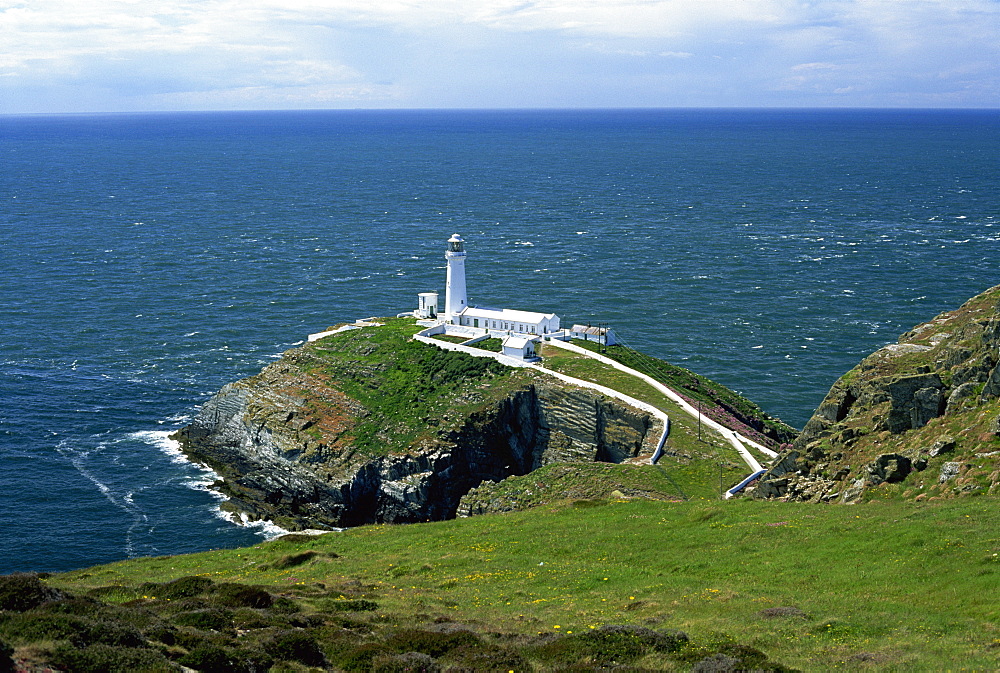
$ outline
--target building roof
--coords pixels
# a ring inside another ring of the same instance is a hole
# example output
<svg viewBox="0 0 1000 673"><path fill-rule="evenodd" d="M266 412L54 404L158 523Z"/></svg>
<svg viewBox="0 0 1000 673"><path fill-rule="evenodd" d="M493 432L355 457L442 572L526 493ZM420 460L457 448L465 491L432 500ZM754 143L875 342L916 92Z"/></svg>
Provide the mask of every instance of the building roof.
<svg viewBox="0 0 1000 673"><path fill-rule="evenodd" d="M522 349L526 348L529 343L535 340L534 338L530 338L514 336L505 337L502 342L503 347L510 348Z"/></svg>
<svg viewBox="0 0 1000 673"><path fill-rule="evenodd" d="M535 324L547 319L551 319L557 316L551 313L547 314L533 312L508 309L500 309L481 307L468 307L460 313L461 316L467 317L505 321L509 322L528 323Z"/></svg>
<svg viewBox="0 0 1000 673"><path fill-rule="evenodd" d="M571 332L578 333L584 333L594 335L604 335L608 331L607 328L587 326L578 324L572 326Z"/></svg>

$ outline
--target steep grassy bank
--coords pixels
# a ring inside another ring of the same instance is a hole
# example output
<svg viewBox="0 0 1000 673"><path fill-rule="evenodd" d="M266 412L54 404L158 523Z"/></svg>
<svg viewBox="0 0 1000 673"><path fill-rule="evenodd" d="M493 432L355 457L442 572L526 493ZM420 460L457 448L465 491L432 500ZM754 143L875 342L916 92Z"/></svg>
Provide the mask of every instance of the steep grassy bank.
<svg viewBox="0 0 1000 673"><path fill-rule="evenodd" d="M730 428L746 435L765 445L775 448L794 439L798 431L779 419L772 417L750 400L718 383L691 371L645 354L622 345L603 346L593 341L574 340L575 344L601 354L640 372L667 386L682 396L690 403L701 407L704 414Z"/></svg>
<svg viewBox="0 0 1000 673"><path fill-rule="evenodd" d="M1000 666L1000 615L995 598L1000 569L1000 507L995 499L985 497L933 503L872 503L851 507L827 507L775 502L727 502L591 501L543 507L529 511L407 526L369 526L315 538L293 536L247 549L131 561L54 576L47 584L72 593L90 592L104 600L161 612L176 602L155 585L194 575L220 583L253 584L292 601L297 621L332 664L360 654L345 648L345 629L354 648L386 654L401 632L472 630L482 652L505 652L517 670L546 669L575 664L588 671L607 661L580 637L610 623L686 632L691 642L672 652L637 646L615 661L662 670L688 670L693 663L737 645L762 651L775 661L804 670L895 670L994 669ZM267 617L229 608L220 614L218 647L238 647L275 637ZM208 596L175 610L208 615L214 604ZM12 636L3 622L0 637L23 648L30 643ZM185 627L189 644L199 643L199 626ZM172 656L190 652L182 643Z"/></svg>

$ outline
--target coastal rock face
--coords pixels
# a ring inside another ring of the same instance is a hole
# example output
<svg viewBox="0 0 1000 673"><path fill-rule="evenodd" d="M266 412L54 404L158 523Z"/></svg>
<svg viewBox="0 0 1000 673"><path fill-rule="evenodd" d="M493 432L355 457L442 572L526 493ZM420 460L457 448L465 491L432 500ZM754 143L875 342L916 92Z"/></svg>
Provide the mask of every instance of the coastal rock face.
<svg viewBox="0 0 1000 673"><path fill-rule="evenodd" d="M188 457L211 466L223 479L215 486L230 498L224 507L248 519L270 519L291 528L351 526L376 522L414 522L454 517L461 497L480 483L528 473L547 463L573 461L620 462L643 451L652 452L659 433L652 416L591 391L564 385L536 372L518 371L460 353L446 353L420 343L406 347L432 350L427 371L492 366L472 376L465 370L418 399L409 397L409 387L389 386L399 374L378 357L385 344L370 340L367 352L363 335L349 335L339 351L363 355L345 365L342 358L331 365L323 351L325 340L289 352L255 377L229 384L205 404L194 421L175 435ZM376 408L359 400L355 388L362 384L404 401L406 408ZM429 395L454 388L435 413L424 413ZM427 372L417 372L411 385L424 386Z"/></svg>
<svg viewBox="0 0 1000 673"><path fill-rule="evenodd" d="M991 424L1000 410L1000 285L974 298L955 311L948 312L903 334L898 341L875 352L836 382L788 452L780 456L753 491L754 497L815 501L856 502L871 490L898 484L904 497L923 499L997 491L1000 484L1000 437ZM947 473L949 478L936 482L932 474ZM951 456L945 470L944 453L964 459L961 463ZM928 465L938 468L924 474Z"/></svg>

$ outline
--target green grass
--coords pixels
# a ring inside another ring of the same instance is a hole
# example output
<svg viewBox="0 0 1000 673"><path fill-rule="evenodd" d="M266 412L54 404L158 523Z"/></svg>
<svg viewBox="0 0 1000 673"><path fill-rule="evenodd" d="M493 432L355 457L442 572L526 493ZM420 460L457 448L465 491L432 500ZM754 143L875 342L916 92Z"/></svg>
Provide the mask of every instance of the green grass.
<svg viewBox="0 0 1000 673"><path fill-rule="evenodd" d="M491 512L512 511L552 504L562 500L597 501L612 499L645 498L675 500L685 500L687 496L665 468L651 465L596 463L555 463L543 466L526 475L509 477L498 483L485 482L466 498L475 504L474 512L487 511ZM577 506L590 506L579 502Z"/></svg>
<svg viewBox="0 0 1000 673"><path fill-rule="evenodd" d="M130 561L53 576L48 584L74 593L105 586L105 600L161 602L140 588L144 582L163 582L195 574L219 582L253 583L300 602L307 612L337 611L328 601L366 600L379 606L360 617L375 632L451 620L469 625L477 631L527 635L584 633L608 623L683 629L698 644L738 643L756 648L783 664L806 670L942 670L957 666L988 671L1000 666L1000 612L995 595L1000 573L1000 507L995 499L980 498L924 504L890 502L841 507L751 501L721 502L698 499L683 503L647 500L609 501L582 507L567 503L520 512L425 524L368 526L315 538L293 536L250 548ZM645 663L666 670L684 670L686 664L655 657Z"/></svg>
<svg viewBox="0 0 1000 673"><path fill-rule="evenodd" d="M781 421L768 415L750 400L722 385L688 370L620 345L602 347L599 343L575 339L574 344L603 355L649 376L689 399L693 403L700 402L705 405L706 411L732 429L751 435L761 433L755 440L762 443L776 445L791 441L797 433L795 429ZM742 430L734 426L734 421L744 424L748 427ZM722 420L724 416L732 417L731 421Z"/></svg>
<svg viewBox="0 0 1000 673"><path fill-rule="evenodd" d="M492 338L485 339L472 345L472 347L479 348L479 349L498 353L502 352L502 340L498 338Z"/></svg>
<svg viewBox="0 0 1000 673"><path fill-rule="evenodd" d="M447 342L457 344L462 344L470 338L443 334L433 335L433 339Z"/></svg>
<svg viewBox="0 0 1000 673"><path fill-rule="evenodd" d="M379 455L405 450L421 439L434 436L451 421L458 421L490 400L500 398L520 381L515 370L490 359L430 347L411 338L420 328L413 319L391 319L384 319L384 326L348 331L319 340L304 347L303 368L311 374L333 381L338 389L363 405L367 413L353 428L353 446L364 454Z"/></svg>

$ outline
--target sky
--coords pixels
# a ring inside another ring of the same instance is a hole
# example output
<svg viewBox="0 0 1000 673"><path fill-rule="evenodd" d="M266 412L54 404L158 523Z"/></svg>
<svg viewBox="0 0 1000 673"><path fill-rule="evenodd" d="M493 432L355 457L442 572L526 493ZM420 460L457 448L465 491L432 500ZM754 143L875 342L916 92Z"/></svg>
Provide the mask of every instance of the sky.
<svg viewBox="0 0 1000 673"><path fill-rule="evenodd" d="M1000 0L0 0L0 113L51 113L262 109L419 108L812 107L1000 108Z"/></svg>

